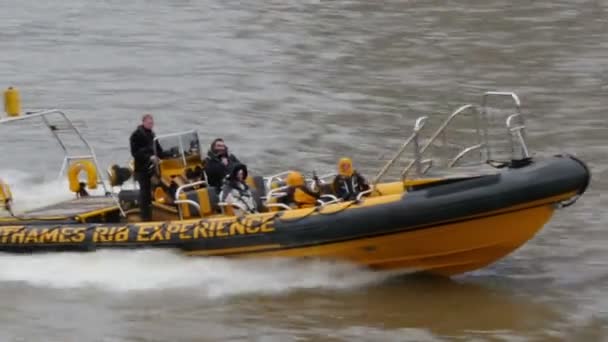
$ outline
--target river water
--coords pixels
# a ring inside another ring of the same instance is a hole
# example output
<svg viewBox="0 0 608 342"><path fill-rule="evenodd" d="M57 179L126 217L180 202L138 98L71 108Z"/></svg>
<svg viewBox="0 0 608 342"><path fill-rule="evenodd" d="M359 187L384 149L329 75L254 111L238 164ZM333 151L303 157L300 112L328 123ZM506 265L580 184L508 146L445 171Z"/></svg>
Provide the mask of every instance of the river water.
<svg viewBox="0 0 608 342"><path fill-rule="evenodd" d="M531 150L538 155L570 152L588 162L594 176L588 193L573 206L559 212L535 238L510 256L484 269L447 280L406 277L392 278L345 265L321 262L237 261L218 259L188 259L166 252L101 252L84 255L0 256L0 341L344 341L543 340L608 341L608 244L606 197L600 194L608 189L608 1L584 1L362 1L275 0L261 1L162 1L70 0L49 2L0 0L0 86L18 86L25 110L59 108L70 114L93 144L102 164L128 161L128 137L145 111L155 114L157 134L197 128L204 144L221 135L234 153L259 174L294 168L330 172L339 156L353 156L357 167L371 176L410 132L415 118L426 114L435 124L463 103L478 103L484 90L515 91L522 99ZM46 204L66 196L65 181L51 181L61 162L48 133L22 124L2 130L0 174L12 183L18 202Z"/></svg>

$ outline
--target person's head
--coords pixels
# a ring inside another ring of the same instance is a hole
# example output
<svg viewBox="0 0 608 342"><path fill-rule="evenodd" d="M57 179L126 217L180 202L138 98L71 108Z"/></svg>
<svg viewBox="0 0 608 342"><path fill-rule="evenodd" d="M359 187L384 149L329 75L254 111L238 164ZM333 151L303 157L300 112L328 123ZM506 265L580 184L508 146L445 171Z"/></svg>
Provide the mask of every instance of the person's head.
<svg viewBox="0 0 608 342"><path fill-rule="evenodd" d="M142 118L142 125L145 129L152 130L154 125L154 120L152 115L150 114L144 114Z"/></svg>
<svg viewBox="0 0 608 342"><path fill-rule="evenodd" d="M350 158L344 157L339 160L338 165L338 174L344 176L351 177L354 171L353 168L352 161Z"/></svg>
<svg viewBox="0 0 608 342"><path fill-rule="evenodd" d="M227 154L227 148L223 139L221 138L217 138L212 142L211 146L211 150L214 154L223 156Z"/></svg>
<svg viewBox="0 0 608 342"><path fill-rule="evenodd" d="M305 182L303 175L299 172L295 171L291 171L287 176L285 181L287 185L293 187L302 186L306 183Z"/></svg>
<svg viewBox="0 0 608 342"><path fill-rule="evenodd" d="M235 181L245 182L246 178L248 177L248 173L246 165L242 164L239 164L235 165L231 172L230 176L230 180Z"/></svg>

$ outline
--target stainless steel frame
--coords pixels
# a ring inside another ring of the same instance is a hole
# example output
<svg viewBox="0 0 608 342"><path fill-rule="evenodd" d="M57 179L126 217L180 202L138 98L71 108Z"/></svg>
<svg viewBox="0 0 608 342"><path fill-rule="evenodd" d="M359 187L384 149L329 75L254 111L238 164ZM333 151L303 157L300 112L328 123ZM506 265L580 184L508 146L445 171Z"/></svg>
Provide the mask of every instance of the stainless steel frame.
<svg viewBox="0 0 608 342"><path fill-rule="evenodd" d="M0 124L8 124L14 122L39 118L49 129L64 152L64 159L58 177L62 176L70 162L73 160L87 159L92 161L96 168L98 179L98 184L101 184L106 195L111 196L120 211L122 216L126 216L116 195L108 187L104 179L96 156L93 148L78 129L74 125L71 119L63 112L57 109L52 109L35 112L32 112L16 117L0 119ZM71 155L59 134L56 134L60 131L71 132L76 135L88 151L88 155ZM60 130L48 120L50 116L58 116L67 125Z"/></svg>
<svg viewBox="0 0 608 342"><path fill-rule="evenodd" d="M489 120L487 108L489 97L510 97L514 101L516 113L509 115L505 122L511 148L511 159L516 159L517 144L521 149L521 156L528 159L530 155L526 140L524 116L521 111L521 102L518 96L513 92L487 91L482 96L481 110L471 104L463 105L448 116L422 147L419 146L420 132L424 126L428 117L424 116L417 118L412 133L401 146L394 157L387 162L372 181L372 186L378 183L390 168L401 156L409 145L413 145L414 159L401 171L401 180L406 179L411 170L414 166L418 178L428 172L433 163L432 159L423 159L428 148L441 136L445 137L445 132L454 119L466 113L472 114L475 119L477 141L475 145L464 147L457 155L447 162L447 167L452 168L465 156L475 151L479 151L480 162L484 163L493 160L489 142Z"/></svg>

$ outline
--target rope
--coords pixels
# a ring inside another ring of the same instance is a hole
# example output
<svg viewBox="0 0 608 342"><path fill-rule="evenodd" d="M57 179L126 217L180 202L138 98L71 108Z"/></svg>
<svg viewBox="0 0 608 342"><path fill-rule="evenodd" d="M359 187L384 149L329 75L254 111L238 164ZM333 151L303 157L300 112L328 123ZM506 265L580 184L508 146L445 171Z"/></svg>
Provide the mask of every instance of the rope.
<svg viewBox="0 0 608 342"><path fill-rule="evenodd" d="M63 216L36 217L24 217L13 215L11 215L11 219L9 220L4 219L0 218L0 226L4 226L13 225L15 221L20 222L46 222L59 221L70 222L74 220L70 218Z"/></svg>
<svg viewBox="0 0 608 342"><path fill-rule="evenodd" d="M359 200L353 200L345 206L341 209L337 211L328 213L324 213L320 211L319 212L320 215L331 215L339 213L347 209L356 204L359 204L363 201Z"/></svg>
<svg viewBox="0 0 608 342"><path fill-rule="evenodd" d="M10 217L19 221L49 221L66 220L70 220L70 218L66 216L58 216L38 217L24 217L12 215ZM0 219L0 223L4 222L2 221L4 220Z"/></svg>

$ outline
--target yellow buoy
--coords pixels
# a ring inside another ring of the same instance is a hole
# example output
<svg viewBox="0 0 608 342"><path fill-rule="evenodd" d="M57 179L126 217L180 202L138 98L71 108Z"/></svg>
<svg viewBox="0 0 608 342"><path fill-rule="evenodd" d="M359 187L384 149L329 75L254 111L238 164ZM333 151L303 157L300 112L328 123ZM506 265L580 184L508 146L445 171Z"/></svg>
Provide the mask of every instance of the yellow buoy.
<svg viewBox="0 0 608 342"><path fill-rule="evenodd" d="M9 186L1 179L0 180L0 205L5 209L10 211L10 208L12 200L12 194Z"/></svg>
<svg viewBox="0 0 608 342"><path fill-rule="evenodd" d="M70 165L67 171L68 178L70 190L73 192L78 193L81 189L79 178L80 171L85 171L87 177L87 181L86 186L90 189L97 189L97 170L94 164L89 160L80 160Z"/></svg>
<svg viewBox="0 0 608 342"><path fill-rule="evenodd" d="M20 97L19 93L17 89L13 87L9 87L4 93L4 99L5 111L9 117L14 117L19 116L21 111L20 104Z"/></svg>

